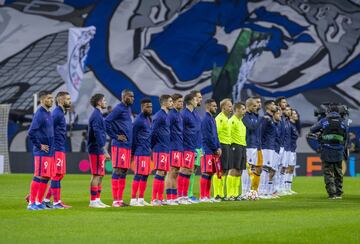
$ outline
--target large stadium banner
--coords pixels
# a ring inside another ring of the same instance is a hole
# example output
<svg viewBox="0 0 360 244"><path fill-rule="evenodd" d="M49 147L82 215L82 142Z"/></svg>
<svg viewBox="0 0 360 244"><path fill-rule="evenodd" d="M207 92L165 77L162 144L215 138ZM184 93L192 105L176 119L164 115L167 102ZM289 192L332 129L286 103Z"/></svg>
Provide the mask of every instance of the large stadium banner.
<svg viewBox="0 0 360 244"><path fill-rule="evenodd" d="M68 35L68 44L67 61L65 64L57 66L57 70L62 79L65 81L66 87L70 95L73 102L77 101L82 80L83 80L84 72L86 65L85 63L90 46L90 40L94 37L96 30L94 26L83 28L70 28Z"/></svg>
<svg viewBox="0 0 360 244"><path fill-rule="evenodd" d="M232 98L236 102L241 101L242 98L241 93L244 85L247 81L251 71L257 59L262 53L268 42L268 35L260 32L252 31L249 29L243 29L240 33L229 55L224 67L214 67L212 75L213 97L215 100L220 101L225 98Z"/></svg>
<svg viewBox="0 0 360 244"><path fill-rule="evenodd" d="M242 100L255 94L268 98L283 96L300 112L303 124L316 122L312 111L325 101L339 102L349 107L354 126L359 126L360 120L360 17L360 4L358 0L240 0L101 0L71 0L55 1L25 0L3 0L0 5L0 103L12 103L12 112L32 114L32 95L42 89L57 91L66 89L65 82L56 71L56 66L67 62L68 38L68 28L95 26L96 34L91 41L87 59L87 65L77 100L74 104L80 123L86 123L92 108L88 105L89 95L98 92L105 93L111 106L118 103L121 90L128 88L135 92L136 102L132 108L137 113L140 108L139 101L144 96L149 96L154 102L154 110L159 109L158 96L162 94L186 93L193 89L201 90L205 98L233 96L232 91L236 90L236 98ZM212 83L213 68L225 66L240 34L244 29L269 35L268 42L248 72L246 81L236 87L238 77L232 76L227 89L219 92Z"/></svg>

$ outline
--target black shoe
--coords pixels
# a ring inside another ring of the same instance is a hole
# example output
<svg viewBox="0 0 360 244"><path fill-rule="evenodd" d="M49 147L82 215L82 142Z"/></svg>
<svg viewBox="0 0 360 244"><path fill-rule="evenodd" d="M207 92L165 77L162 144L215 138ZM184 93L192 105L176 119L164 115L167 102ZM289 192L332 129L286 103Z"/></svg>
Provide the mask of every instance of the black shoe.
<svg viewBox="0 0 360 244"><path fill-rule="evenodd" d="M225 197L221 198L222 201L229 201L229 198Z"/></svg>
<svg viewBox="0 0 360 244"><path fill-rule="evenodd" d="M50 202L44 202L44 203L46 207L46 208L50 209L53 208L53 204Z"/></svg>
<svg viewBox="0 0 360 244"><path fill-rule="evenodd" d="M223 197L222 199L218 194L215 198L215 200L222 201L223 201Z"/></svg>
<svg viewBox="0 0 360 244"><path fill-rule="evenodd" d="M235 200L236 201L242 201L243 199L241 195L240 195L236 197Z"/></svg>
<svg viewBox="0 0 360 244"><path fill-rule="evenodd" d="M232 196L228 198L228 201L235 201L237 199L233 196Z"/></svg>

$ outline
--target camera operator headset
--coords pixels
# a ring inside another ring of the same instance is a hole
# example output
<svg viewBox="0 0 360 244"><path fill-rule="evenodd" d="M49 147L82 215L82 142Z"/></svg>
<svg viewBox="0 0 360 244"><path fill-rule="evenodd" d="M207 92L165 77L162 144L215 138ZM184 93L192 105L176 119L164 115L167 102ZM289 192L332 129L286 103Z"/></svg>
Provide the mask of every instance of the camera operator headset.
<svg viewBox="0 0 360 244"><path fill-rule="evenodd" d="M344 115L344 111L339 110L344 110L345 106L340 106L336 104L329 104L327 110L326 117L322 118L309 129L311 133L315 134L320 132L319 137L321 160L322 160L326 189L330 199L340 199L343 193L342 188L343 177L342 168L342 161L346 155L346 147L348 128L344 118L340 114Z"/></svg>

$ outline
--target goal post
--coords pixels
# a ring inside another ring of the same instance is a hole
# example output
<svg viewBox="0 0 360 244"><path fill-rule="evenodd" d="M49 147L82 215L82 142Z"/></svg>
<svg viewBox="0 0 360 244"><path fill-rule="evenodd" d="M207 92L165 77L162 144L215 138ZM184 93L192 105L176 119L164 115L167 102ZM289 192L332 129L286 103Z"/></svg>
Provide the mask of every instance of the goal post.
<svg viewBox="0 0 360 244"><path fill-rule="evenodd" d="M9 157L8 136L8 124L9 120L10 104L0 104L0 167L4 168L0 168L0 172L9 173L11 173L10 166Z"/></svg>

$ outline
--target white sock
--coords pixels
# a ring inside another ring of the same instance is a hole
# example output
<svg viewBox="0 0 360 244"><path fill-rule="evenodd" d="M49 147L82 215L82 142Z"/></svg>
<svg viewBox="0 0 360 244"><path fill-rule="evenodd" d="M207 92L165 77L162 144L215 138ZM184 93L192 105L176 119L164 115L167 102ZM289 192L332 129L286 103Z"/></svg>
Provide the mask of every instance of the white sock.
<svg viewBox="0 0 360 244"><path fill-rule="evenodd" d="M286 182L286 190L289 190L287 191L291 190L291 189L293 174L287 173L286 176L287 176L286 179L287 177Z"/></svg>
<svg viewBox="0 0 360 244"><path fill-rule="evenodd" d="M272 195L274 191L273 188L274 185L273 184L272 180L268 180L267 189L267 195Z"/></svg>
<svg viewBox="0 0 360 244"><path fill-rule="evenodd" d="M292 183L294 174L290 174L289 179L289 190L292 190Z"/></svg>
<svg viewBox="0 0 360 244"><path fill-rule="evenodd" d="M241 181L242 189L242 195L244 195L248 192L246 191L247 189L247 185L246 187L247 182L247 178L249 177L247 170L243 170L242 173Z"/></svg>
<svg viewBox="0 0 360 244"><path fill-rule="evenodd" d="M279 187L280 191L286 190L285 189L286 174L284 173L280 173L280 183Z"/></svg>
<svg viewBox="0 0 360 244"><path fill-rule="evenodd" d="M251 188L251 179L249 173L248 176L246 180L246 191L247 193L250 192Z"/></svg>

